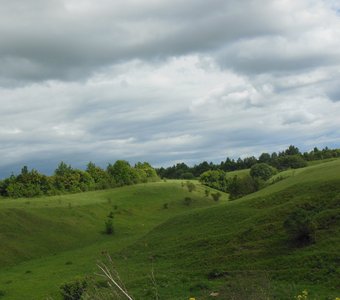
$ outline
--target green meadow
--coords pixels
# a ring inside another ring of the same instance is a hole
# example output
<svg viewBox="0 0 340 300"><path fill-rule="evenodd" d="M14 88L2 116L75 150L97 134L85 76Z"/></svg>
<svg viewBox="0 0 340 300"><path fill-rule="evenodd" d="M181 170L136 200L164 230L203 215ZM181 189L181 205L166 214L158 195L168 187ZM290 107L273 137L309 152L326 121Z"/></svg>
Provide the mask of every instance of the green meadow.
<svg viewBox="0 0 340 300"><path fill-rule="evenodd" d="M216 299L292 299L304 290L308 290L308 299L334 299L340 295L340 160L331 160L320 164L316 163L305 168L281 172L271 179L266 187L257 192L233 201L228 201L228 195L224 193L218 203L205 193L207 188L194 181L196 189L190 193L181 180L171 180L123 187L108 190L56 196L25 199L0 199L0 299L62 299L58 287L76 278L95 277L98 270L96 265L98 261L106 262L106 254L110 254L115 267L134 299L188 299L193 296L197 299L212 299L211 292L217 293ZM317 225L315 243L299 247L291 243L283 227L284 220L297 207L309 209ZM115 233L111 236L104 233L104 222L112 211L114 216L113 221ZM190 196L190 203L183 200Z"/></svg>

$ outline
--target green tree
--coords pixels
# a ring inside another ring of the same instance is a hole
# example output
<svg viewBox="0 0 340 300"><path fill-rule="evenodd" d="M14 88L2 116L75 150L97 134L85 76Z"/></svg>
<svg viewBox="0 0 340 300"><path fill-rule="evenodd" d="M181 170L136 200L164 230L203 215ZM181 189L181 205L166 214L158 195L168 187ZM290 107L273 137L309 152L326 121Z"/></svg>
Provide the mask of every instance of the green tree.
<svg viewBox="0 0 340 300"><path fill-rule="evenodd" d="M307 163L301 156L297 155L285 155L277 158L276 162L277 166L277 168L283 170L291 168L293 169L302 168L307 166Z"/></svg>
<svg viewBox="0 0 340 300"><path fill-rule="evenodd" d="M214 170L210 171L207 171L202 174L201 173L200 179L199 179L202 184L218 190L225 191L227 190L227 183L226 174L224 171L220 170Z"/></svg>
<svg viewBox="0 0 340 300"><path fill-rule="evenodd" d="M105 189L110 187L113 185L111 181L111 179L108 173L104 170L94 164L94 163L91 162L87 164L86 172L93 178L94 184L95 189Z"/></svg>
<svg viewBox="0 0 340 300"><path fill-rule="evenodd" d="M81 191L87 191L94 190L95 188L95 184L94 180L88 172L80 170L75 170L74 172L79 174L79 187Z"/></svg>
<svg viewBox="0 0 340 300"><path fill-rule="evenodd" d="M231 200L239 198L256 191L259 189L259 185L258 181L249 176L250 175L243 177L234 176L231 180L229 180L228 186L228 190L227 190L230 195Z"/></svg>
<svg viewBox="0 0 340 300"><path fill-rule="evenodd" d="M58 176L63 176L69 173L71 173L73 169L72 169L71 165L68 165L62 161L57 167L55 171L54 172L55 175Z"/></svg>
<svg viewBox="0 0 340 300"><path fill-rule="evenodd" d="M258 163L265 163L269 164L271 161L271 155L268 153L262 153L259 157L258 161L260 162Z"/></svg>
<svg viewBox="0 0 340 300"><path fill-rule="evenodd" d="M251 177L256 178L262 179L262 180L266 181L270 178L277 173L277 170L265 163L257 163L251 167L250 172Z"/></svg>
<svg viewBox="0 0 340 300"><path fill-rule="evenodd" d="M149 163L145 162L139 162L135 164L133 171L134 172L136 173L137 179L138 182L142 182L146 183L147 182L152 182L157 181L160 179L159 178L156 171Z"/></svg>
<svg viewBox="0 0 340 300"><path fill-rule="evenodd" d="M117 160L113 165L109 164L107 168L107 172L111 175L115 183L119 186L130 185L138 182L138 173L132 169L130 165L127 161L123 160Z"/></svg>
<svg viewBox="0 0 340 300"><path fill-rule="evenodd" d="M285 155L301 155L300 151L299 151L298 147L293 146L295 145L291 145L285 150L284 154L285 152Z"/></svg>
<svg viewBox="0 0 340 300"><path fill-rule="evenodd" d="M181 179L186 179L190 180L194 179L194 175L190 172L186 172L181 175Z"/></svg>
<svg viewBox="0 0 340 300"><path fill-rule="evenodd" d="M22 197L30 197L39 196L44 194L48 194L51 187L46 175L40 174L37 170L33 170L29 171L26 165L21 169L21 173L17 176L12 175L10 178L6 179L2 182L1 189L2 195L11 197L15 198Z"/></svg>

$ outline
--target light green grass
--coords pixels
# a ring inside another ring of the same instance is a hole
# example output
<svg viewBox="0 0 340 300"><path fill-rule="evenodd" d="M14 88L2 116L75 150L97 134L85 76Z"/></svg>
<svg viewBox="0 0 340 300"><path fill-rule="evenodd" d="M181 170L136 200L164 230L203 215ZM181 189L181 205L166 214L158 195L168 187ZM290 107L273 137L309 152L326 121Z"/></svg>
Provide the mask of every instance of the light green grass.
<svg viewBox="0 0 340 300"><path fill-rule="evenodd" d="M217 205L212 199L203 196L203 187L197 185L197 190L191 193L177 181L132 186L102 191L60 196L31 199L1 200L0 207L0 225L1 229L0 240L1 245L0 252L0 290L5 292L4 299L41 299L50 294L58 299L58 289L61 284L77 275L81 276L93 272L96 261L101 257L101 253L107 251L117 251L136 241L157 225L176 215L204 207ZM116 234L112 236L103 234L104 224L106 217L111 210L115 213L114 224ZM194 200L190 206L184 205L183 198L190 196ZM168 203L168 209L163 208L164 203ZM226 195L222 201L228 201Z"/></svg>
<svg viewBox="0 0 340 300"><path fill-rule="evenodd" d="M249 175L250 169L242 169L244 170L239 170L228 172L227 173L226 177L229 178L234 178L232 177L237 176L241 178L247 176L245 175Z"/></svg>
<svg viewBox="0 0 340 300"><path fill-rule="evenodd" d="M0 290L6 293L1 299L44 299L47 295L59 300L59 286L75 277L95 273L96 261L103 258L107 252L111 255L118 270L132 295L137 299L152 299L154 287L151 283L150 275L153 268L160 298L172 300L187 299L191 296L197 299L210 299L207 294L216 289L226 300L229 287L236 282L251 285L265 274L270 280L270 292L278 299L290 299L305 288L310 291L311 299L333 299L340 294L336 292L340 273L338 255L340 251L340 159L284 173L285 178L255 193L228 203L226 193L218 203L203 195L206 188L198 184L195 192L189 193L181 181L170 180L163 182L138 185L109 190L70 195L29 199L0 199ZM298 205L312 210L319 225L316 244L300 248L291 247L281 224L287 216ZM106 216L111 210L115 212L114 222L116 234L110 237L102 233ZM215 269L225 275L214 280L207 279L208 273ZM187 207L182 200L186 197L192 197L193 204ZM164 203L168 203L168 209L164 209ZM239 174L246 174L249 170L243 171Z"/></svg>

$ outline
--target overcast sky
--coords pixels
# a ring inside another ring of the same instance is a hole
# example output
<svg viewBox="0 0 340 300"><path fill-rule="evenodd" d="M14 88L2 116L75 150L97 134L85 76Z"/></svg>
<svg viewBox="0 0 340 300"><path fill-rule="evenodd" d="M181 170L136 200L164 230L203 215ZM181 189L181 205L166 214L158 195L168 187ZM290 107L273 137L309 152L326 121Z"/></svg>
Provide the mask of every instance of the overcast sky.
<svg viewBox="0 0 340 300"><path fill-rule="evenodd" d="M76 167L84 167L89 160L103 166L118 159L150 161L155 166L168 165L181 161L192 164L205 160L219 162L227 156L236 158L284 149L292 143L308 151L315 146L340 147L340 2L327 0L128 0L0 0L0 175L4 176L18 171L24 164L49 174L62 159Z"/></svg>

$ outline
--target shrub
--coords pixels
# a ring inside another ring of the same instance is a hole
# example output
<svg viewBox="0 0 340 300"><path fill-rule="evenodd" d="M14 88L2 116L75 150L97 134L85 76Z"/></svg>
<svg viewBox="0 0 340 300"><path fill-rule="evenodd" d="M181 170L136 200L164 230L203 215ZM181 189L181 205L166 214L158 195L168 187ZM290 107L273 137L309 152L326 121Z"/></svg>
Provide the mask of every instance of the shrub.
<svg viewBox="0 0 340 300"><path fill-rule="evenodd" d="M291 213L286 219L283 224L283 226L292 241L302 245L311 243L315 241L315 236L316 226L312 219L311 215L308 211L304 209L298 208Z"/></svg>
<svg viewBox="0 0 340 300"><path fill-rule="evenodd" d="M219 201L219 200L222 195L220 192L215 192L217 193L212 193L211 195L214 201L217 201L215 202Z"/></svg>
<svg viewBox="0 0 340 300"><path fill-rule="evenodd" d="M254 179L250 176L246 176L242 178L238 177L239 176L234 176L229 182L228 187L228 191L230 195L231 200L239 198L256 191L259 189L259 181Z"/></svg>
<svg viewBox="0 0 340 300"><path fill-rule="evenodd" d="M109 235L113 234L114 232L113 222L111 218L108 218L105 223L105 233Z"/></svg>
<svg viewBox="0 0 340 300"><path fill-rule="evenodd" d="M226 191L227 187L226 173L224 171L220 170L212 170L208 171L207 171L202 174L201 173L200 179L199 179L202 184L218 190L225 191Z"/></svg>
<svg viewBox="0 0 340 300"><path fill-rule="evenodd" d="M226 275L226 272L222 270L216 269L214 269L210 271L207 275L208 279L212 280L215 279L223 277Z"/></svg>
<svg viewBox="0 0 340 300"><path fill-rule="evenodd" d="M188 206L190 206L192 202L192 199L189 197L185 197L184 200L184 204Z"/></svg>
<svg viewBox="0 0 340 300"><path fill-rule="evenodd" d="M187 181L186 184L187 187L189 192L191 192L195 190L196 188L195 184L189 181Z"/></svg>
<svg viewBox="0 0 340 300"><path fill-rule="evenodd" d="M250 170L250 173L251 177L255 178L259 178L265 181L266 181L270 178L277 173L277 170L269 165L265 163L260 163L253 165Z"/></svg>
<svg viewBox="0 0 340 300"><path fill-rule="evenodd" d="M73 281L68 283L63 284L60 288L60 290L64 300L80 300L87 287L87 283L85 279L77 279Z"/></svg>

